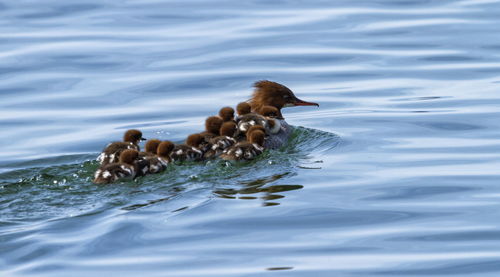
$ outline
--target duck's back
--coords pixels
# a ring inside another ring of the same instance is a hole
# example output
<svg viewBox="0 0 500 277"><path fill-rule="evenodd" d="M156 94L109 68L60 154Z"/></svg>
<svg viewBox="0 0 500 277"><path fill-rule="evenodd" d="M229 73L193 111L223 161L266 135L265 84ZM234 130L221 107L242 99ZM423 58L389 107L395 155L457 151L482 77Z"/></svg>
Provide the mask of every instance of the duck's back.
<svg viewBox="0 0 500 277"><path fill-rule="evenodd" d="M279 120L281 125L280 129L278 133L267 136L265 141L264 146L267 149L276 149L281 147L286 144L292 132L292 128L291 126L287 124L285 120Z"/></svg>

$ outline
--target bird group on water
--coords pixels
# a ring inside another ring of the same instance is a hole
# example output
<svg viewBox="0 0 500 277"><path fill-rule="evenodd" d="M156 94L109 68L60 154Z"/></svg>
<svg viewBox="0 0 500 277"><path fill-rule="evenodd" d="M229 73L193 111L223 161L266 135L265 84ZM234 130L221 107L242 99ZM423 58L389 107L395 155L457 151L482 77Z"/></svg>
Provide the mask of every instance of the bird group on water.
<svg viewBox="0 0 500 277"><path fill-rule="evenodd" d="M139 143L146 140L142 135L141 131L133 129L126 131L122 142L113 142L107 145L97 159L101 165L95 172L93 182L97 184L107 184L122 179L131 179L142 176L159 173L166 169L171 162L200 161L215 159L238 161L255 159L266 149L278 148L286 142L291 132L291 128L285 121L281 112L281 108L296 106L320 106L316 103L303 101L297 98L289 88L276 82L268 81L259 81L254 84L255 90L250 101L237 104L236 111L231 107L222 107L217 116L210 116L205 121L205 128L203 132L189 135L186 139L184 144L175 144L169 140L163 141L153 139L147 140L144 146L144 151L140 151Z"/></svg>

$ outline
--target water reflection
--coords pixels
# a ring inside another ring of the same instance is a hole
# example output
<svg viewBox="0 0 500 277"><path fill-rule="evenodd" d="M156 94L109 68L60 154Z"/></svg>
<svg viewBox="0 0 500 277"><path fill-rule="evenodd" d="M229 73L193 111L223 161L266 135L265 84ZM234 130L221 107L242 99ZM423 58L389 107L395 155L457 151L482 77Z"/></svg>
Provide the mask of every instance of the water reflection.
<svg viewBox="0 0 500 277"><path fill-rule="evenodd" d="M291 174L289 173L285 173L283 174L278 174L267 177L255 179L251 181L239 182L244 187L240 188L235 188L217 189L212 193L221 198L247 200L251 200L262 199L262 206L273 206L281 204L273 200L283 199L285 196L277 193L295 190L302 189L303 185L275 185L265 186L268 184L277 181ZM256 194L258 196L249 196Z"/></svg>

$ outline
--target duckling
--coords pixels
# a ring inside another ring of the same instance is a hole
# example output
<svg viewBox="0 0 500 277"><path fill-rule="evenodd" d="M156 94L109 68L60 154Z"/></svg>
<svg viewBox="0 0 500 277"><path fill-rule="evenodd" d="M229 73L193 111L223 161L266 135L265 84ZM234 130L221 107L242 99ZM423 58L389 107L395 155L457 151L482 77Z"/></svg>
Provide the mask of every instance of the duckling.
<svg viewBox="0 0 500 277"><path fill-rule="evenodd" d="M201 161L203 157L203 152L198 147L204 143L204 137L200 134L191 134L186 140L186 144L176 145L170 154L171 161Z"/></svg>
<svg viewBox="0 0 500 277"><path fill-rule="evenodd" d="M223 122L234 122L234 109L231 107L224 107L220 109L219 113L219 117L222 118Z"/></svg>
<svg viewBox="0 0 500 277"><path fill-rule="evenodd" d="M171 162L170 155L175 146L172 142L168 141L164 141L160 143L155 151L157 155L152 157L147 157L147 159L149 159L150 166L149 167L149 173L152 174L158 173L164 171L167 167L167 165Z"/></svg>
<svg viewBox="0 0 500 277"><path fill-rule="evenodd" d="M268 127L268 133L272 134L276 134L280 131L281 127L281 124L279 119L277 119L280 115L279 111L276 107L267 105L265 106L264 106L260 109L259 114L263 116L267 119Z"/></svg>
<svg viewBox="0 0 500 277"><path fill-rule="evenodd" d="M237 106L236 110L237 110L238 117L240 117L251 112L251 105L249 103L245 102L240 102Z"/></svg>
<svg viewBox="0 0 500 277"><path fill-rule="evenodd" d="M118 162L120 155L124 150L131 149L138 151L140 151L139 142L146 139L142 137L142 132L138 130L133 129L126 131L123 138L123 142L115 142L108 144L102 152L97 159L101 165Z"/></svg>
<svg viewBox="0 0 500 277"><path fill-rule="evenodd" d="M101 166L95 173L93 182L96 184L108 184L116 181L122 179L131 179L135 178L138 170L138 166L137 163L139 154L137 150L131 149L127 149L122 151L120 155L119 162L111 163Z"/></svg>
<svg viewBox="0 0 500 277"><path fill-rule="evenodd" d="M263 132L265 135L267 130L263 126L259 125L254 125L250 127L247 131L245 135L246 140L249 141L250 141L250 134L255 130L259 130Z"/></svg>
<svg viewBox="0 0 500 277"><path fill-rule="evenodd" d="M204 155L205 159L213 158L218 156L226 149L230 147L236 143L236 141L233 137L237 129L237 125L233 122L229 121L224 123L221 127L220 132L220 136L215 137L210 140L211 147Z"/></svg>
<svg viewBox="0 0 500 277"><path fill-rule="evenodd" d="M260 130L253 130L249 135L249 141L239 142L231 147L225 150L220 156L223 160L233 160L237 161L242 160L250 160L254 159L264 151L264 146L263 148L265 137L265 133Z"/></svg>
<svg viewBox="0 0 500 277"><path fill-rule="evenodd" d="M211 139L220 135L220 129L223 123L223 119L217 116L211 116L206 119L205 124L205 131L199 134L203 136L203 142L196 146L198 148L204 152L208 151L210 147L210 141Z"/></svg>
<svg viewBox="0 0 500 277"><path fill-rule="evenodd" d="M244 137L250 127L255 125L259 125L265 127L263 128L268 128L267 118L255 113L249 113L241 116L237 119L237 136L245 138Z"/></svg>
<svg viewBox="0 0 500 277"><path fill-rule="evenodd" d="M155 157L157 154L157 149L161 141L157 139L151 139L147 141L144 147L144 152L139 152L139 157L142 158L151 157Z"/></svg>

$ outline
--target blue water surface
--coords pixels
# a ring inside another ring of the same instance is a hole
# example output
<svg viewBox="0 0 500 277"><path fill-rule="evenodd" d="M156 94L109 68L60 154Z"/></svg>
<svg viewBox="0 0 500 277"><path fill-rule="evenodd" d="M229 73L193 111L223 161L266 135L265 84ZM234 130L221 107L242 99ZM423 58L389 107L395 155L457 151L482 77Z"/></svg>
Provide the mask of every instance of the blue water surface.
<svg viewBox="0 0 500 277"><path fill-rule="evenodd" d="M275 1L125 0L27 1L0 1L0 163L0 276L9 276L381 276L500 276L500 113L500 0L465 0ZM276 81L288 86L302 99L320 103L320 107L300 107L283 110L287 121L296 127L291 142L280 150L267 152L256 161L231 165L216 161L170 167L165 173L106 186L94 186L90 180L97 165L94 158L109 141L119 140L127 128L141 129L146 137L182 141L188 134L201 131L205 117L215 114L221 106L234 105L250 97L253 82L264 79Z"/></svg>

